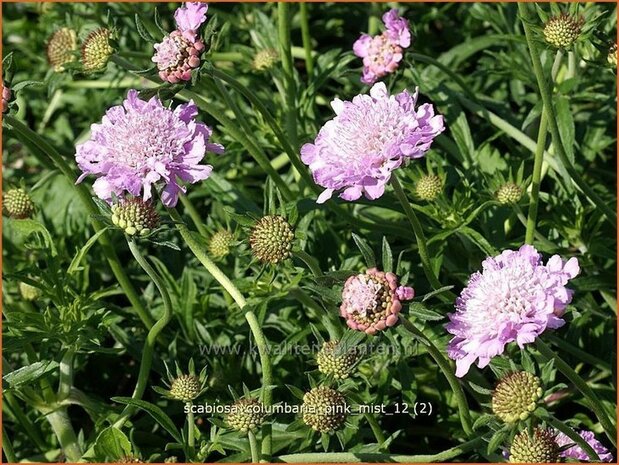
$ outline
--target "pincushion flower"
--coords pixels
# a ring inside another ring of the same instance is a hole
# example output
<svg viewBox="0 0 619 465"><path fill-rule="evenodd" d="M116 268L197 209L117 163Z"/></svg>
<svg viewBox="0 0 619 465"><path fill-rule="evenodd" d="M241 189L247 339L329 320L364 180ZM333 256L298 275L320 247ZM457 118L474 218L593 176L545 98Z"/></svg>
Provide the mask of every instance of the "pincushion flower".
<svg viewBox="0 0 619 465"><path fill-rule="evenodd" d="M414 291L412 287L399 286L397 276L393 273L379 271L375 268L370 268L365 273L349 277L345 283L342 294L342 302L340 308L340 315L345 318L348 326L354 330L363 331L368 334L374 334L396 324L402 307L401 301L409 300L414 297Z"/></svg>
<svg viewBox="0 0 619 465"><path fill-rule="evenodd" d="M573 446L568 448L560 453L561 457L584 461L590 461L588 454L570 438L562 432L557 432L556 441L560 447L566 446L573 443ZM590 431L582 430L577 433L593 448L602 462L613 462L615 457L595 438L595 434Z"/></svg>
<svg viewBox="0 0 619 465"><path fill-rule="evenodd" d="M569 280L578 275L580 271L577 258L572 258L565 262L557 255L552 256L546 264L542 264L542 256L531 245L523 245L518 251L506 250L496 257L487 258L482 264L482 271L472 275L467 286L456 300L456 313L449 314L450 322L446 326L447 331L454 335L448 346L448 355L456 361L456 376L463 377L476 360L479 368L487 366L493 357L502 354L508 342L517 342L520 348L533 341L547 329L555 329L564 325L565 321L561 318L572 298L573 291L565 287Z"/></svg>
<svg viewBox="0 0 619 465"><path fill-rule="evenodd" d="M383 15L383 22L386 28L383 33L375 36L364 34L354 43L353 48L355 55L363 59L363 73L361 81L367 84L373 84L378 80L386 75L395 71L398 67L403 57L403 50L411 45L411 36L409 28L409 24L407 20L399 16L397 10L393 9Z"/></svg>
<svg viewBox="0 0 619 465"><path fill-rule="evenodd" d="M171 208L177 204L179 192L185 192L179 181L194 183L208 178L213 166L200 164L206 152L223 153L223 146L209 142L212 130L203 123L196 121L197 108L192 101L173 109L165 107L156 96L147 101L139 99L137 90L130 90L123 104L108 109L100 124L92 124L90 139L76 147L76 161L82 173L77 182L81 182L88 174L98 177L93 186L94 191L99 198L110 202L113 196L122 197L128 193L135 197L142 196L145 201L151 199L153 185L161 184L165 185L161 193L162 202Z"/></svg>
<svg viewBox="0 0 619 465"><path fill-rule="evenodd" d="M331 105L337 115L322 127L314 142L305 144L301 149L302 161L309 166L316 183L325 189L316 202L322 203L329 199L336 190L343 190L339 197L349 201L357 200L363 194L371 200L381 197L393 171L406 160L423 157L430 147L435 137L444 131L443 117L435 114L432 104L423 104L416 109L418 89L412 95L406 90L396 95L389 95L384 83L377 83L370 90L370 95L357 95L352 101L332 100Z"/></svg>
<svg viewBox="0 0 619 465"><path fill-rule="evenodd" d="M178 28L165 37L161 43L154 45L155 53L151 60L157 65L160 78L166 82L175 83L182 81L189 81L191 77L191 71L200 65L200 56L205 48L205 44L197 35L198 29L206 20L208 4L199 2L188 2L176 10L174 17Z"/></svg>

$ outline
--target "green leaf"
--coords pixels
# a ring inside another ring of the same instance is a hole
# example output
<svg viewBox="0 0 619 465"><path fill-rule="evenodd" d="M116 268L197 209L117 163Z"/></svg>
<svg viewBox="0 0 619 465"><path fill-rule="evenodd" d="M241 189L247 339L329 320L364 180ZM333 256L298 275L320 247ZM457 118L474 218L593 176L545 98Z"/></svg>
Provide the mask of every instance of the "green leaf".
<svg viewBox="0 0 619 465"><path fill-rule="evenodd" d="M444 315L429 309L429 308L422 303L418 302L411 302L409 305L409 311L410 315L420 320L427 321L438 321L444 319Z"/></svg>
<svg viewBox="0 0 619 465"><path fill-rule="evenodd" d="M556 100L556 112L558 128L566 154L571 163L574 163L575 126L568 99L559 95Z"/></svg>
<svg viewBox="0 0 619 465"><path fill-rule="evenodd" d="M494 433L488 444L487 451L488 455L494 453L504 441L506 439L508 432L506 428L502 428Z"/></svg>
<svg viewBox="0 0 619 465"><path fill-rule="evenodd" d="M424 302L428 300L432 297L436 296L440 294L448 291L455 287L456 286L445 286L430 292L424 295L423 299L422 297L422 302Z"/></svg>
<svg viewBox="0 0 619 465"><path fill-rule="evenodd" d="M368 268L376 267L376 259L374 253L369 245L366 240L363 239L359 236L352 232L352 236L364 259Z"/></svg>
<svg viewBox="0 0 619 465"><path fill-rule="evenodd" d="M483 415L476 419L472 426L473 430L476 430L483 426L485 426L491 423L496 419L493 415L489 415L485 414L487 415Z"/></svg>
<svg viewBox="0 0 619 465"><path fill-rule="evenodd" d="M49 372L53 371L60 365L55 361L40 361L13 371L3 376L3 380L8 383L11 388L15 388L32 382Z"/></svg>
<svg viewBox="0 0 619 465"><path fill-rule="evenodd" d="M20 220L6 220L10 225L12 231L21 236L22 240L26 240L30 236L38 234L42 237L45 247L49 249L52 257L57 256L57 251L50 233L44 225L38 221L30 219L22 219Z"/></svg>
<svg viewBox="0 0 619 465"><path fill-rule="evenodd" d="M286 385L286 386L297 399L303 400L303 398L305 394L303 391L295 386L287 384Z"/></svg>
<svg viewBox="0 0 619 465"><path fill-rule="evenodd" d="M177 428L171 419L157 406L148 402L127 397L113 397L111 400L115 402L134 406L146 412L170 434L177 442L182 443L182 438Z"/></svg>
<svg viewBox="0 0 619 465"><path fill-rule="evenodd" d="M94 448L95 453L98 458L102 460L110 460L114 461L123 457L131 455L132 449L130 441L124 433L114 426L110 426L102 431L97 438Z"/></svg>
<svg viewBox="0 0 619 465"><path fill-rule="evenodd" d="M80 249L71 262L67 270L67 274L72 274L80 270L82 268L79 268L81 262L87 253L90 249L96 242L100 236L106 232L108 228L105 227L92 236L81 249Z"/></svg>
<svg viewBox="0 0 619 465"><path fill-rule="evenodd" d="M389 244L385 237L383 237L382 242L382 254L383 272L393 272L393 258L391 249Z"/></svg>
<svg viewBox="0 0 619 465"><path fill-rule="evenodd" d="M151 43L155 43L156 41L150 33L146 28L139 16L140 15L136 13L135 18L135 22L137 31L141 38L146 41Z"/></svg>

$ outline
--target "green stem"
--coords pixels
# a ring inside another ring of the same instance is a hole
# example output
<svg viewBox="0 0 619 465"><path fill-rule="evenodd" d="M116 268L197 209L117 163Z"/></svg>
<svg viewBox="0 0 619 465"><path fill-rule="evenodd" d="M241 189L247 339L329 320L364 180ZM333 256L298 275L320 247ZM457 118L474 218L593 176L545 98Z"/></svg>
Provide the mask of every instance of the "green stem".
<svg viewBox="0 0 619 465"><path fill-rule="evenodd" d="M366 413L364 416L368 423L376 439L378 444L382 447L386 439L379 424L374 415L370 413Z"/></svg>
<svg viewBox="0 0 619 465"><path fill-rule="evenodd" d="M313 73L314 66L313 65L311 38L309 24L309 19L307 3L305 2L299 2L300 12L301 26L303 47L305 52L305 60L308 79L310 79Z"/></svg>
<svg viewBox="0 0 619 465"><path fill-rule="evenodd" d="M59 365L59 381L57 395L57 401L61 402L69 396L73 383L73 364L75 353L75 348L68 348L63 357Z"/></svg>
<svg viewBox="0 0 619 465"><path fill-rule="evenodd" d="M18 461L13 448L12 443L8 436L6 432L6 424L2 424L2 448L8 463L17 463Z"/></svg>
<svg viewBox="0 0 619 465"><path fill-rule="evenodd" d="M388 462L399 463L415 463L446 462L465 453L476 449L484 444L484 440L481 436L467 442L433 455L404 455L372 453L350 453L346 452L338 453L304 453L278 456L279 461L290 463L344 463L377 462L384 463Z"/></svg>
<svg viewBox="0 0 619 465"><path fill-rule="evenodd" d="M248 436L251 454L252 463L259 463L260 461L260 450L259 450L255 434L251 431L249 431Z"/></svg>
<svg viewBox="0 0 619 465"><path fill-rule="evenodd" d="M442 286L433 270L428 253L425 236L421 225L413 209L410 204L402 187L395 173L391 178L391 183L394 189L396 196L403 208L406 215L410 222L415 235L419 253L423 269L426 276L431 285L435 290L441 288ZM450 291L440 294L452 300L456 298Z"/></svg>
<svg viewBox="0 0 619 465"><path fill-rule="evenodd" d="M200 234L204 237L208 237L208 232L205 227L203 223L199 213L191 201L187 196L180 196L180 200L195 226Z"/></svg>
<svg viewBox="0 0 619 465"><path fill-rule="evenodd" d="M574 182L596 207L602 211L616 230L617 226L617 215L614 209L605 201L587 184L574 167L567 156L560 134L552 99L552 92L549 84L544 74L534 35L529 24L534 21L530 12L529 6L524 3L518 3L518 8L520 13L533 67L534 72L543 103L543 109L547 116L550 131L556 152L568 173Z"/></svg>
<svg viewBox="0 0 619 465"><path fill-rule="evenodd" d="M539 126L537 143L537 147L535 153L534 164L531 185L530 201L526 225L525 244L533 244L536 230L541 176L543 161L543 156L545 149L547 132L547 118L546 113L542 111Z"/></svg>
<svg viewBox="0 0 619 465"><path fill-rule="evenodd" d="M555 353L551 349L541 338L537 338L535 344L540 353L549 360L553 360L555 365L560 372L574 384L584 397L589 407L594 413L599 421L606 434L614 446L618 445L616 440L617 432L616 428L612 423L597 396L589 386L586 381L581 378L574 370L574 369L563 360Z"/></svg>
<svg viewBox="0 0 619 465"><path fill-rule="evenodd" d="M258 350L262 365L262 372L263 382L261 394L262 400L263 403L268 406L272 404L272 387L273 382L272 367L270 362L268 345L256 316L252 311L246 311L245 317L253 334Z"/></svg>
<svg viewBox="0 0 619 465"><path fill-rule="evenodd" d="M93 201L90 193L84 184L75 185L76 175L72 169L54 147L19 120L7 114L4 119L13 129L25 145L33 149L32 151L35 156L46 155L53 163L70 181L83 204L91 215L97 215L101 213ZM112 271L132 306L147 328L153 326L154 320L144 307L138 295L117 255L108 233L107 232L99 236L98 240ZM101 222L93 218L91 220L94 228L97 232L104 228Z"/></svg>
<svg viewBox="0 0 619 465"><path fill-rule="evenodd" d="M82 453L74 430L69 419L66 407L62 407L47 414L46 417L52 428L66 457L68 462L76 462L80 460Z"/></svg>
<svg viewBox="0 0 619 465"><path fill-rule="evenodd" d="M141 399L144 393L146 388L151 367L156 339L161 332L170 321L172 317L172 303L164 281L142 254L137 244L133 239L128 239L129 248L138 263L154 283L161 295L164 307L164 311L162 315L151 328L148 333L144 344L136 386L132 395L132 399L137 400ZM115 426L119 428L131 417L137 409L129 404L124 410L120 418L116 421Z"/></svg>
<svg viewBox="0 0 619 465"><path fill-rule="evenodd" d="M289 3L285 2L278 2L278 31L282 66L285 76L286 106L286 131L289 139L294 148L298 147L297 130L296 87L293 61L291 51L290 27L291 23Z"/></svg>
<svg viewBox="0 0 619 465"><path fill-rule="evenodd" d="M188 446L191 452L192 458L193 460L193 455L195 448L195 420L193 411L190 408L187 415L188 433Z"/></svg>
<svg viewBox="0 0 619 465"><path fill-rule="evenodd" d="M15 417L17 422L24 428L29 438L36 446L39 450L43 452L47 451L47 447L43 439L39 430L26 414L24 412L19 404L19 402L10 391L5 391L3 394L3 399L6 405L11 411Z"/></svg>
<svg viewBox="0 0 619 465"><path fill-rule="evenodd" d="M455 399L458 406L459 414L464 433L470 437L473 433L470 412L465 395L459 380L455 377L453 369L451 365L430 339L412 324L408 319L401 317L400 320L405 328L424 345L429 353L437 363L440 369L447 380L454 394Z"/></svg>
<svg viewBox="0 0 619 465"><path fill-rule="evenodd" d="M587 453L591 461L595 462L599 462L601 461L599 456L591 446L578 433L550 414L542 414L538 415L538 412L534 412L536 416L545 421L551 426L557 430L563 433L571 439L581 448Z"/></svg>

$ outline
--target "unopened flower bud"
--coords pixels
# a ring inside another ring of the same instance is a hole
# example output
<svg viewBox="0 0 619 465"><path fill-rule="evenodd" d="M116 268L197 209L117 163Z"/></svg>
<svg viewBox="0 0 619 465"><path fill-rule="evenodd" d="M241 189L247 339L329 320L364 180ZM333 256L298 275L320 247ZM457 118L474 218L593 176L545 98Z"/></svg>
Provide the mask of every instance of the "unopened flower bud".
<svg viewBox="0 0 619 465"><path fill-rule="evenodd" d="M324 374L331 375L337 379L344 379L349 377L353 370L359 358L358 354L353 350L337 355L337 349L338 341L334 340L332 341L324 342L322 347L316 356L319 371Z"/></svg>
<svg viewBox="0 0 619 465"><path fill-rule="evenodd" d="M533 436L529 436L528 430L524 430L515 436L509 452L510 456L508 460L512 463L554 463L559 461L560 448L556 441L555 433L545 428L537 427L533 432Z"/></svg>
<svg viewBox="0 0 619 465"><path fill-rule="evenodd" d="M19 282L19 290L21 295L24 300L29 301L36 301L41 297L42 293L40 289L24 282Z"/></svg>
<svg viewBox="0 0 619 465"><path fill-rule="evenodd" d="M541 397L543 392L541 387L539 378L528 372L521 371L507 375L499 382L492 396L492 409L496 416L506 423L512 423L521 420L526 420L535 409L538 401Z"/></svg>
<svg viewBox="0 0 619 465"><path fill-rule="evenodd" d="M276 49L271 48L267 48L257 52L252 62L252 68L257 71L262 71L270 69L278 62L279 58L279 54Z"/></svg>
<svg viewBox="0 0 619 465"><path fill-rule="evenodd" d="M250 244L253 255L261 262L275 264L282 261L291 256L291 252L294 236L294 231L291 225L282 216L276 215L270 215L262 218L256 223L252 229L250 237Z"/></svg>
<svg viewBox="0 0 619 465"><path fill-rule="evenodd" d="M607 59L608 63L614 68L617 68L617 44L613 44L610 48L608 52Z"/></svg>
<svg viewBox="0 0 619 465"><path fill-rule="evenodd" d="M159 226L160 222L160 217L154 207L150 202L146 202L137 196L126 200L123 200L119 203L112 206L112 222L130 236L138 235L143 236L147 235Z"/></svg>
<svg viewBox="0 0 619 465"><path fill-rule="evenodd" d="M82 65L85 72L88 73L99 71L105 69L109 59L114 52L114 48L110 45L111 31L106 28L100 28L88 34L84 41L81 50Z"/></svg>
<svg viewBox="0 0 619 465"><path fill-rule="evenodd" d="M59 72L65 71L64 65L68 63L72 62L76 59L75 52L77 49L77 41L76 32L72 29L64 27L52 34L48 41L47 48L47 55L48 61L54 71Z"/></svg>
<svg viewBox="0 0 619 465"><path fill-rule="evenodd" d="M173 380L170 389L170 396L175 399L185 402L190 402L196 398L200 394L202 387L199 377L192 375L182 375Z"/></svg>
<svg viewBox="0 0 619 465"><path fill-rule="evenodd" d="M233 235L230 231L226 230L219 230L211 236L208 246L209 247L209 251L214 258L223 258L230 253L230 247L234 239Z"/></svg>
<svg viewBox="0 0 619 465"><path fill-rule="evenodd" d="M8 112L9 108L9 104L11 100L12 96L12 93L10 89L7 84L3 82L2 95L2 113L4 113Z"/></svg>
<svg viewBox="0 0 619 465"><path fill-rule="evenodd" d="M263 403L257 399L251 398L240 398L231 406L230 411L226 416L225 421L232 429L245 433L256 430L264 421L267 415L267 410Z"/></svg>
<svg viewBox="0 0 619 465"><path fill-rule="evenodd" d="M431 201L437 198L441 193L443 189L443 181L439 176L435 175L423 175L417 182L415 188L415 192L418 197L423 200Z"/></svg>
<svg viewBox="0 0 619 465"><path fill-rule="evenodd" d="M578 19L566 14L563 14L552 18L545 24L543 32L546 41L553 46L557 48L569 48L578 38L581 32L583 21L582 19Z"/></svg>
<svg viewBox="0 0 619 465"><path fill-rule="evenodd" d="M341 428L347 417L347 406L346 401L343 395L334 389L324 386L320 386L308 392L304 395L302 407L301 407L303 422L316 431L323 433L329 433Z"/></svg>
<svg viewBox="0 0 619 465"><path fill-rule="evenodd" d="M521 198L523 194L523 189L514 183L510 182L503 185L497 190L496 194L496 198L500 203L504 205L513 204L517 203Z"/></svg>
<svg viewBox="0 0 619 465"><path fill-rule="evenodd" d="M14 219L21 219L30 218L34 212L34 205L30 197L23 188L14 188L4 192L3 203L4 209L8 216Z"/></svg>

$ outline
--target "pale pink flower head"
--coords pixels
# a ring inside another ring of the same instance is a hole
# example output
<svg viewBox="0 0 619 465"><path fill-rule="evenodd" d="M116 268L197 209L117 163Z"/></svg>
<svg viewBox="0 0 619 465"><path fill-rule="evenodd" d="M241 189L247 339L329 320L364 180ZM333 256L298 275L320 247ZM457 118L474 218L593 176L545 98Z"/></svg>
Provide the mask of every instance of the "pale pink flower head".
<svg viewBox="0 0 619 465"><path fill-rule="evenodd" d="M374 334L396 324L402 307L401 301L413 299L415 291L409 287L399 286L397 276L393 273L379 271L375 268L370 268L365 273L352 276L345 282L342 294L342 302L340 308L340 315L345 318L348 326L354 330L363 331L368 334Z"/></svg>
<svg viewBox="0 0 619 465"><path fill-rule="evenodd" d="M3 83L2 90L2 113L6 113L7 112L9 108L9 104L12 97L12 94L10 88L5 84L7 83Z"/></svg>
<svg viewBox="0 0 619 465"><path fill-rule="evenodd" d="M174 109L166 108L156 96L147 101L139 99L137 90L130 90L123 104L108 109L100 124L92 124L90 139L76 147L76 161L82 173L77 182L81 182L88 174L98 177L92 188L98 197L109 202L114 196L121 197L128 193L135 197L141 196L145 201L151 199L153 185L164 185L160 195L165 206L172 207L176 205L179 193L185 191L180 182L194 183L209 178L213 166L200 164L206 152L223 153L223 146L209 142L213 130L195 119L198 113L195 104L191 101Z"/></svg>
<svg viewBox="0 0 619 465"><path fill-rule="evenodd" d="M448 356L456 361L456 376L463 377L476 360L479 368L487 366L493 357L502 354L508 342L517 342L520 348L533 341L547 329L555 329L564 325L563 315L567 306L571 302L573 291L565 287L569 280L578 275L580 271L577 258L572 258L565 262L557 255L552 256L545 265L540 254L531 245L523 245L518 251L506 250L496 257L487 258L482 264L482 271L472 274L467 286L456 300L456 313L449 314L450 322L446 326L447 331L454 335L448 346Z"/></svg>
<svg viewBox="0 0 619 465"><path fill-rule="evenodd" d="M162 42L154 45L155 51L152 60L157 66L160 78L165 82L176 83L190 80L192 71L200 66L200 57L205 48L205 44L198 36L197 32L199 28L206 20L207 4L199 2L188 2L176 10L175 17L177 29L163 38Z"/></svg>
<svg viewBox="0 0 619 465"><path fill-rule="evenodd" d="M322 203L329 199L335 191L343 190L339 197L349 201L357 200L362 194L372 200L381 197L393 171L406 160L423 157L430 147L435 137L444 131L443 117L435 114L432 104L424 104L416 108L418 89L412 95L406 90L396 95L389 95L384 83L377 83L370 90L370 95L357 95L352 101L332 100L331 105L337 115L324 125L313 143L306 143L301 149L301 160L308 165L316 183L325 189L316 202Z"/></svg>
<svg viewBox="0 0 619 465"><path fill-rule="evenodd" d="M573 444L573 446L568 448L559 454L561 457L573 459L580 461L590 462L588 454L570 438L562 432L558 432L556 439L557 444L561 447ZM602 462L613 462L614 460L612 453L597 440L594 433L590 431L582 430L577 433L592 447L592 448L598 455Z"/></svg>
<svg viewBox="0 0 619 465"><path fill-rule="evenodd" d="M361 81L366 84L372 84L384 76L393 72L398 68L399 64L403 58L403 50L411 45L411 36L408 21L398 15L397 10L393 9L383 15L383 22L385 26L385 31L379 35L373 36L366 34L362 34L358 40L353 44L353 51L355 55L363 59L363 73Z"/></svg>

